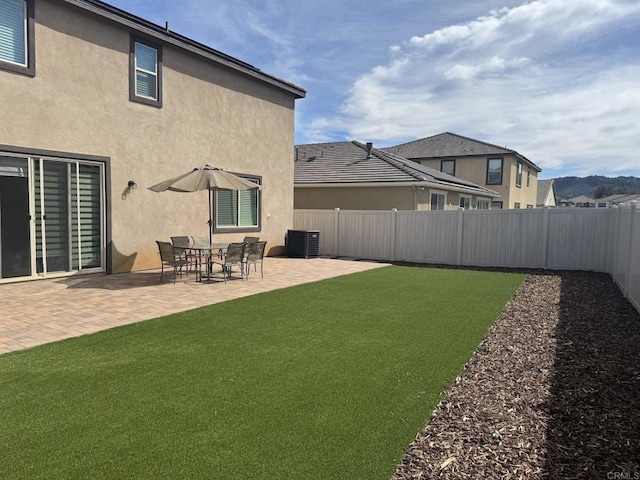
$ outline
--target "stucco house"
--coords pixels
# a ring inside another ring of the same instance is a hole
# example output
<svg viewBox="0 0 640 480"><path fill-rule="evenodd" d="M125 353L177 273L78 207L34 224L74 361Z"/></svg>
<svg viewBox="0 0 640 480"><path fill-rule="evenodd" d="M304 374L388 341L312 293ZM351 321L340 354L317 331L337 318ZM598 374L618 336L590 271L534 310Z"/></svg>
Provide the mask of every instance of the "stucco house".
<svg viewBox="0 0 640 480"><path fill-rule="evenodd" d="M634 193L632 194L615 194L595 200L596 204L596 208L606 208L614 206L622 205L624 206L629 205L633 202L640 202L640 193Z"/></svg>
<svg viewBox="0 0 640 480"><path fill-rule="evenodd" d="M537 198L536 205L538 208L549 207L558 207L558 202L555 187L555 183L553 179L546 180L538 180L537 194Z"/></svg>
<svg viewBox="0 0 640 480"><path fill-rule="evenodd" d="M386 148L385 150L421 164L463 179L499 193L502 198L494 200L491 208L535 208L537 199L537 177L541 169L531 161L517 151L448 132Z"/></svg>
<svg viewBox="0 0 640 480"><path fill-rule="evenodd" d="M596 208L596 200L591 197L584 195L580 195L575 197L564 200L566 201L561 202L561 206L575 207L580 208Z"/></svg>
<svg viewBox="0 0 640 480"><path fill-rule="evenodd" d="M355 141L297 145L295 155L295 192L294 205L296 209L331 209L336 208L354 210L432 210L490 208L491 201L499 198L499 194L491 190L416 163L374 147L372 143L365 144Z"/></svg>
<svg viewBox="0 0 640 480"><path fill-rule="evenodd" d="M258 235L278 252L293 221L293 161L295 100L305 97L304 89L200 43L97 0L0 0L0 281L67 275L82 272L121 272L160 266L155 240L168 240L171 235L208 235L208 208L206 191L188 194L150 192L147 187L207 164L237 173L263 185L262 191L233 192L213 201L226 203L225 217L215 217L216 241L241 239L247 231Z"/></svg>

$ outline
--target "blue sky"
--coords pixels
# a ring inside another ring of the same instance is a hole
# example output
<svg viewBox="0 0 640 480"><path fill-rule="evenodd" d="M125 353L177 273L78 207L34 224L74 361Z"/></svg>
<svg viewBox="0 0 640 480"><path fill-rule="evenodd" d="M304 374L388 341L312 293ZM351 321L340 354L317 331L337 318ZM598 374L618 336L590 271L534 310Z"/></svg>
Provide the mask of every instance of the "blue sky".
<svg viewBox="0 0 640 480"><path fill-rule="evenodd" d="M365 2L350 0L219 0L215 2L204 0L107 0L111 4L162 26L168 20L169 28L307 89L307 97L296 102L296 144L357 139L384 147L448 131L515 149L543 168L541 179L569 175L640 175L640 2L636 0L473 0L372 0Z"/></svg>

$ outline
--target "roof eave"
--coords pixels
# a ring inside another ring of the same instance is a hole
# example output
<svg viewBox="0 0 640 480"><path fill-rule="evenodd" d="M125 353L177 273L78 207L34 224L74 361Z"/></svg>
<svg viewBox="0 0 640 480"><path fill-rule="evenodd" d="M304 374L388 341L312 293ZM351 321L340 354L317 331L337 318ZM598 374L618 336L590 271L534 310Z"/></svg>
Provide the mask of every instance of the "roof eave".
<svg viewBox="0 0 640 480"><path fill-rule="evenodd" d="M294 183L294 188L336 188L359 187L428 187L443 190L454 191L458 193L465 193L490 198L501 198L501 194L492 190L484 189L465 188L461 186L430 181L391 182L385 181L379 182L328 182L306 183Z"/></svg>

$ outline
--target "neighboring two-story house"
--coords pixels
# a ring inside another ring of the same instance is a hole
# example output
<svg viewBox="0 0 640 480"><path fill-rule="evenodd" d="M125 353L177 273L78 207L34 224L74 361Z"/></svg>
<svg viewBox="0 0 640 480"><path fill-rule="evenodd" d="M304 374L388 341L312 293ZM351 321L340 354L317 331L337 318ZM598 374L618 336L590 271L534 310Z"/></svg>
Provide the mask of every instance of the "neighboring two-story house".
<svg viewBox="0 0 640 480"><path fill-rule="evenodd" d="M295 185L294 208L299 209L331 209L336 208L352 210L429 210L488 209L492 201L500 198L496 192L461 179L373 147L372 143L365 144L355 141L296 145L295 164Z"/></svg>
<svg viewBox="0 0 640 480"><path fill-rule="evenodd" d="M253 66L155 24L96 0L0 0L0 279L35 278L83 272L120 272L160 266L155 240L167 240L174 235L208 236L207 192L154 194L147 187L207 164L237 173L263 185L261 191L237 192L224 217L215 219L214 232L217 241L241 239L246 231L259 236L278 252L293 221L293 160L295 100L306 96L303 88L270 75Z"/></svg>
<svg viewBox="0 0 640 480"><path fill-rule="evenodd" d="M527 158L513 150L451 133L448 132L383 149L389 152L498 192L502 198L493 201L491 208L535 208L537 201L537 177L541 169Z"/></svg>

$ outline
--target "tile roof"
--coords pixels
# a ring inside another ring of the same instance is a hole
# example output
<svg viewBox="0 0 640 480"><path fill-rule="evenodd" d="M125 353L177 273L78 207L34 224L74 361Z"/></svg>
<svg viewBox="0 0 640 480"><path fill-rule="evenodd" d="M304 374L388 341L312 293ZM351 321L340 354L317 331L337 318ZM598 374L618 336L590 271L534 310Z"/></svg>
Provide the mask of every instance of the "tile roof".
<svg viewBox="0 0 640 480"><path fill-rule="evenodd" d="M593 198L583 195L578 195L580 196L573 197L568 200L572 202L575 203L595 203L595 201Z"/></svg>
<svg viewBox="0 0 640 480"><path fill-rule="evenodd" d="M554 188L554 182L553 178L548 180L538 180L537 185L537 198L536 205L541 205L544 203L550 189Z"/></svg>
<svg viewBox="0 0 640 480"><path fill-rule="evenodd" d="M615 194L602 198L596 200L599 202L622 203L634 201L640 201L640 193L634 194Z"/></svg>
<svg viewBox="0 0 640 480"><path fill-rule="evenodd" d="M416 183L423 182L440 183L443 189L455 187L494 197L500 196L495 192L459 178L451 176L439 171L376 148L371 148L371 154L367 156L367 145L354 141L296 145L295 185L320 184L395 183L409 182Z"/></svg>
<svg viewBox="0 0 640 480"><path fill-rule="evenodd" d="M168 23L165 28L98 0L63 0L68 3L125 26L148 36L190 52L199 56L270 84L295 95L296 98L303 98L307 95L304 89L296 85L264 72L249 64L168 29Z"/></svg>
<svg viewBox="0 0 640 480"><path fill-rule="evenodd" d="M407 143L385 148L385 151L396 154L408 159L475 156L498 155L513 154L524 160L540 172L540 168L528 159L514 150L448 132L444 132L436 135L412 141Z"/></svg>

